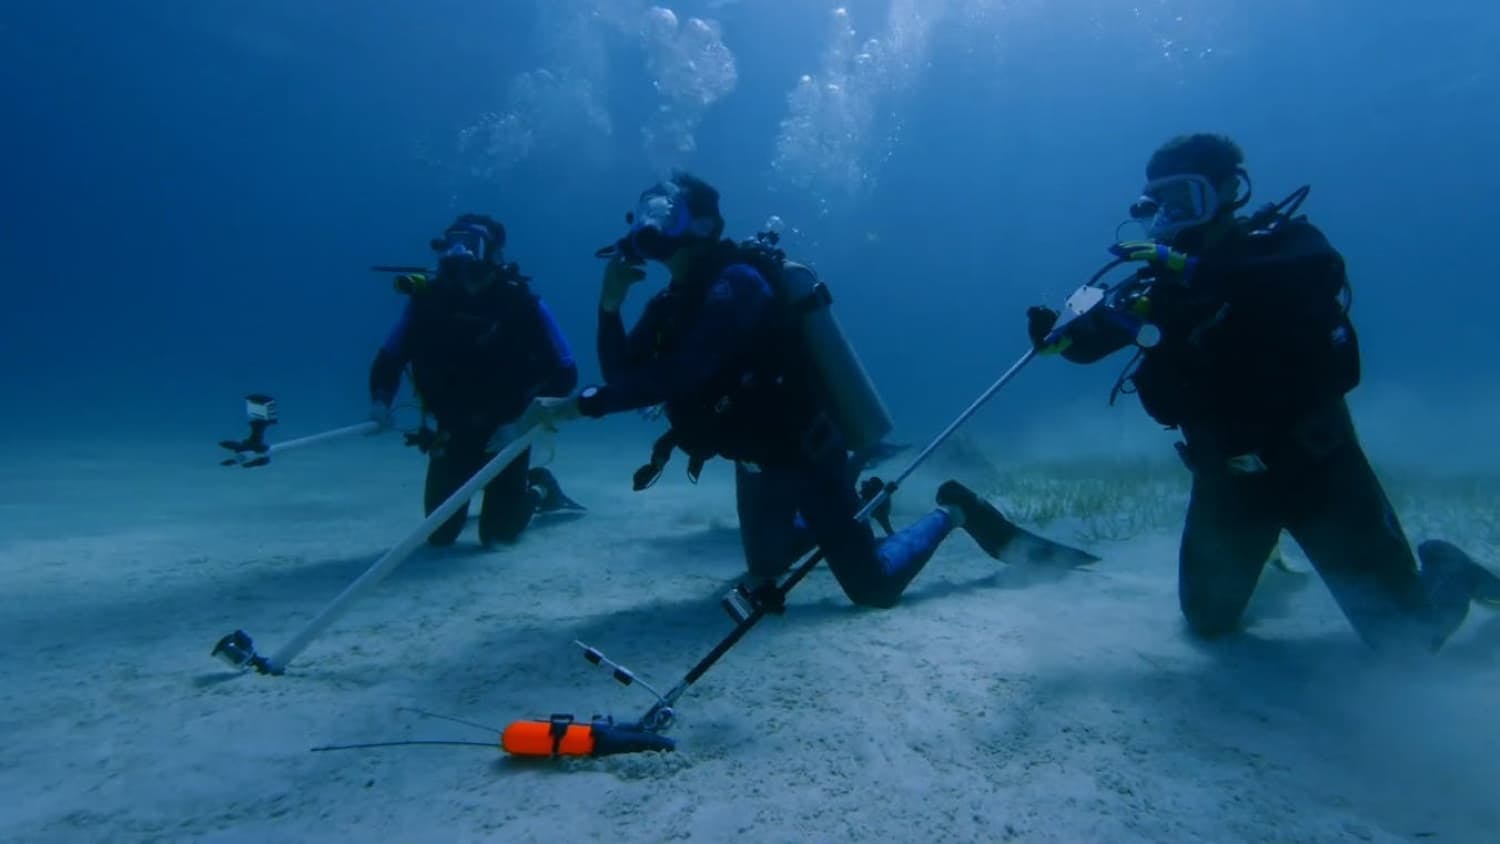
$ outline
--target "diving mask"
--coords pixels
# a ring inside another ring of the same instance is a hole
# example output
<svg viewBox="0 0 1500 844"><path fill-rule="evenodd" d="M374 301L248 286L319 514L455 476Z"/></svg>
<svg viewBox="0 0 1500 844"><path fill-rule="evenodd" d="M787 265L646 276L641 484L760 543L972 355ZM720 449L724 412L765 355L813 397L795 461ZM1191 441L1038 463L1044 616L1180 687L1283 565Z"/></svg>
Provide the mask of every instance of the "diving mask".
<svg viewBox="0 0 1500 844"><path fill-rule="evenodd" d="M488 240L488 232L477 226L461 226L447 230L441 238L435 239L431 242L431 248L445 259L461 259L480 260L484 259Z"/></svg>
<svg viewBox="0 0 1500 844"><path fill-rule="evenodd" d="M1148 238L1155 241L1169 242L1182 231L1211 222L1221 210L1222 202L1214 185L1205 177L1193 174L1180 174L1149 181L1142 190L1142 194L1130 208L1131 219L1143 227Z"/></svg>
<svg viewBox="0 0 1500 844"><path fill-rule="evenodd" d="M669 180L642 192L634 211L627 215L626 220L630 227L629 232L611 249L600 250L600 254L617 253L632 261L667 260L688 240L712 237L718 222L710 217L694 217L682 188Z"/></svg>

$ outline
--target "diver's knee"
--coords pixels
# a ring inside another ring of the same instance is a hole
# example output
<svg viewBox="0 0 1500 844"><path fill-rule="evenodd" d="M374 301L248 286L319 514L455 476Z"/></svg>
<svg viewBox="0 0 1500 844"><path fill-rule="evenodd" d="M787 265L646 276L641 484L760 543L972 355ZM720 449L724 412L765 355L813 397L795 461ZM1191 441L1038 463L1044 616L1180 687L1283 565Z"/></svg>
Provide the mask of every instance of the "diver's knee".
<svg viewBox="0 0 1500 844"><path fill-rule="evenodd" d="M480 542L486 546L515 544L531 523L536 510L537 498L532 492L523 495L503 498L495 496L486 501L486 509L482 510L479 522Z"/></svg>
<svg viewBox="0 0 1500 844"><path fill-rule="evenodd" d="M901 595L900 591L873 585L860 585L852 587L846 587L845 592L850 601L857 606L874 609L886 610L894 608L899 603Z"/></svg>
<svg viewBox="0 0 1500 844"><path fill-rule="evenodd" d="M529 519L516 524L508 524L496 527L486 528L481 525L480 538L481 543L487 547L498 545L512 545L518 542L525 529L529 523Z"/></svg>
<svg viewBox="0 0 1500 844"><path fill-rule="evenodd" d="M1182 599L1180 603L1181 612L1189 630L1196 637L1207 640L1222 638L1241 631L1242 613L1219 606Z"/></svg>
<svg viewBox="0 0 1500 844"><path fill-rule="evenodd" d="M743 546L747 575L754 580L774 580L786 573L796 561L796 557L784 549L781 543L762 540L754 541L749 537Z"/></svg>
<svg viewBox="0 0 1500 844"><path fill-rule="evenodd" d="M454 544L457 538L457 531L453 532L440 530L428 536L427 542L430 546L437 547L448 547Z"/></svg>

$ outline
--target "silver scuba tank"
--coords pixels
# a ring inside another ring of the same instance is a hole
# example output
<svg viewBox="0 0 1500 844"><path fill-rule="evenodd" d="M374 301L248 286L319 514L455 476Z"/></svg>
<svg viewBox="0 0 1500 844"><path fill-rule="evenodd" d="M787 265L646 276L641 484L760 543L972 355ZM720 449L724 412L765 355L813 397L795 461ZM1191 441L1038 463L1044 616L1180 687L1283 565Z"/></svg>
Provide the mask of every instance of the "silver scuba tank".
<svg viewBox="0 0 1500 844"><path fill-rule="evenodd" d="M874 384L848 340L831 309L832 299L827 287L809 267L786 259L779 279L773 280L783 305L792 309L813 371L814 383L826 400L831 420L845 438L847 449L857 453L878 445L894 429L893 421Z"/></svg>

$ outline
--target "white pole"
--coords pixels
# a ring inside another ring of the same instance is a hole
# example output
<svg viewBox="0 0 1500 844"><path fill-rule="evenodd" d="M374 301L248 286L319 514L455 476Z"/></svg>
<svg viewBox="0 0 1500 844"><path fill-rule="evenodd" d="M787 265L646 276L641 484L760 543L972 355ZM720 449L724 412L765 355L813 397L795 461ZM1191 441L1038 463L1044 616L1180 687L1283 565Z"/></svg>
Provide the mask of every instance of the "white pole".
<svg viewBox="0 0 1500 844"><path fill-rule="evenodd" d="M272 444L268 446L267 456L290 450L316 445L352 436L373 433L379 429L379 424L374 421L366 422L283 442Z"/></svg>
<svg viewBox="0 0 1500 844"><path fill-rule="evenodd" d="M278 675L320 634L349 609L351 605L415 552L437 528L455 513L483 487L510 465L532 442L541 431L539 426L530 429L509 444L425 519L403 540L388 551L329 604L280 650L271 656L267 663L267 672Z"/></svg>

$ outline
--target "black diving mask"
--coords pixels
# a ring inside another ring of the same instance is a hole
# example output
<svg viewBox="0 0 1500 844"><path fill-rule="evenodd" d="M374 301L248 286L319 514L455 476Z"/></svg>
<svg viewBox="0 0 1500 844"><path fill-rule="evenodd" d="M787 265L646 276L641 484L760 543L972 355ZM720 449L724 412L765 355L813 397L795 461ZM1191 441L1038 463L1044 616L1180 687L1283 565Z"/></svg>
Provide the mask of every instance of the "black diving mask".
<svg viewBox="0 0 1500 844"><path fill-rule="evenodd" d="M439 253L444 261L451 259L483 261L487 250L489 235L483 228L475 226L460 226L447 230L443 236L432 240L430 244L433 251Z"/></svg>
<svg viewBox="0 0 1500 844"><path fill-rule="evenodd" d="M642 193L634 211L626 214L626 222L630 227L628 233L614 244L596 251L596 256L607 258L619 256L632 263L642 263L648 260L666 261L688 242L711 237L718 223L713 218L694 218L682 189L676 183L668 181L656 185Z"/></svg>

